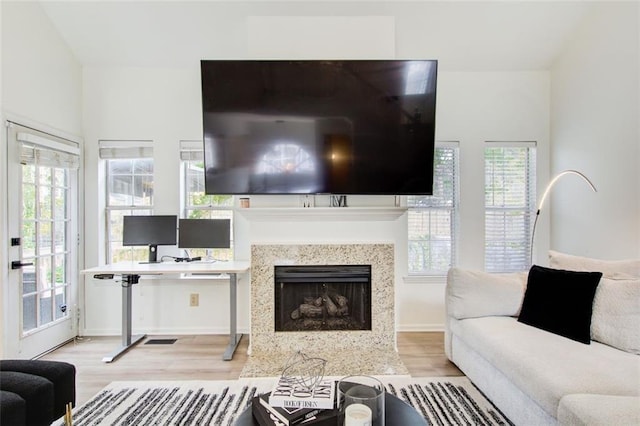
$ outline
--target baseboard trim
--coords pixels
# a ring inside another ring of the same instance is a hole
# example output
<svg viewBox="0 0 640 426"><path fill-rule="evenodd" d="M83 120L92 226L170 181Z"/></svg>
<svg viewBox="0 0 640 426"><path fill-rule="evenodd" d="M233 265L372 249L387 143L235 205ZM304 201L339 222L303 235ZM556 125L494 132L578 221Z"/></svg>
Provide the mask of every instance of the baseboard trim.
<svg viewBox="0 0 640 426"><path fill-rule="evenodd" d="M399 325L396 330L398 332L444 332L445 329L444 324L437 323L433 324L409 324Z"/></svg>
<svg viewBox="0 0 640 426"><path fill-rule="evenodd" d="M131 334L164 335L207 335L211 334L216 335L229 335L229 329L220 327L221 328L142 328L133 330ZM84 329L81 336L121 336L121 331L116 329ZM249 334L249 327L243 328L237 328L237 332L241 334Z"/></svg>

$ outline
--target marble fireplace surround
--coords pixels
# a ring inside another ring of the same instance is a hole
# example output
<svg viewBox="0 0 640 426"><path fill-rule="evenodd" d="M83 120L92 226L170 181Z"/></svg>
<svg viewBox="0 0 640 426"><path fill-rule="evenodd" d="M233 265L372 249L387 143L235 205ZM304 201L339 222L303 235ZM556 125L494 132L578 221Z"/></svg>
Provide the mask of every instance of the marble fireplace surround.
<svg viewBox="0 0 640 426"><path fill-rule="evenodd" d="M279 376L285 361L298 349L310 356L318 356L327 359L326 375L371 374L409 374L396 351L394 267L394 244L313 244L307 245L261 244L251 246L251 322L250 355L240 376L244 377ZM275 309L274 304L274 269L275 265L371 265L372 307L372 330L294 332L274 332Z"/></svg>

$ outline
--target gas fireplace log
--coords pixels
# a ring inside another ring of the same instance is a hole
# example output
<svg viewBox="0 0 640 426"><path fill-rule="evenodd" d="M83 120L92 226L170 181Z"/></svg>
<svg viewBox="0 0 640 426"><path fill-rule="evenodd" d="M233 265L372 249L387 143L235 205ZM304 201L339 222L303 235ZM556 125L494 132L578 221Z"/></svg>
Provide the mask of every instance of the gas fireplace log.
<svg viewBox="0 0 640 426"><path fill-rule="evenodd" d="M322 306L323 301L322 298L323 297L304 297L304 304L314 305L314 306L318 307Z"/></svg>
<svg viewBox="0 0 640 426"><path fill-rule="evenodd" d="M338 307L346 307L347 305L348 300L345 296L335 293L331 293L330 295Z"/></svg>
<svg viewBox="0 0 640 426"><path fill-rule="evenodd" d="M300 317L313 318L322 317L323 309L324 308L308 304L301 304L297 310L299 311Z"/></svg>
<svg viewBox="0 0 640 426"><path fill-rule="evenodd" d="M329 296L326 296L322 298L326 309L329 316L336 316L338 311L338 308Z"/></svg>
<svg viewBox="0 0 640 426"><path fill-rule="evenodd" d="M349 315L349 311L348 306L344 306L342 307L338 307L337 311L336 316L340 317L341 316L347 316Z"/></svg>
<svg viewBox="0 0 640 426"><path fill-rule="evenodd" d="M291 312L290 316L292 320L296 320L300 318L300 312L299 308Z"/></svg>
<svg viewBox="0 0 640 426"><path fill-rule="evenodd" d="M335 293L330 293L331 298L337 306L336 316L349 316L348 300L345 296Z"/></svg>

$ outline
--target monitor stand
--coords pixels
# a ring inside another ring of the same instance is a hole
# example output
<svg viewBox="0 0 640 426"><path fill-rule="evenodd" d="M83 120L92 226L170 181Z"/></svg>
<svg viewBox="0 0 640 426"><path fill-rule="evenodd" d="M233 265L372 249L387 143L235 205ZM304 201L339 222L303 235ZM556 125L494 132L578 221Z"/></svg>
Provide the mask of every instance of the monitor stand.
<svg viewBox="0 0 640 426"><path fill-rule="evenodd" d="M141 264L146 264L159 263L157 259L157 245L155 244L150 244L149 246L149 250L148 261L146 262L138 262Z"/></svg>

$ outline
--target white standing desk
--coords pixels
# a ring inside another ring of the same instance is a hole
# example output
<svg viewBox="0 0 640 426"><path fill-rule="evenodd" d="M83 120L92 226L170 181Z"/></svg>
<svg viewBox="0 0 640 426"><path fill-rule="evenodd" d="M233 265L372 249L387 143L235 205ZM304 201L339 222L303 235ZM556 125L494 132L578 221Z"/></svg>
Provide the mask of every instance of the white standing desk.
<svg viewBox="0 0 640 426"><path fill-rule="evenodd" d="M140 277L144 275L161 275L189 273L200 274L225 274L229 275L230 293L230 341L223 355L223 360L231 360L243 334L237 333L237 274L248 272L251 264L247 261L231 261L227 262L219 261L214 263L204 262L167 262L148 264L133 262L124 262L109 264L82 270L81 274L92 275L117 275L122 277L122 345L110 354L103 358L103 362L111 362L121 355L144 338L145 334L132 336L132 286L138 283Z"/></svg>

